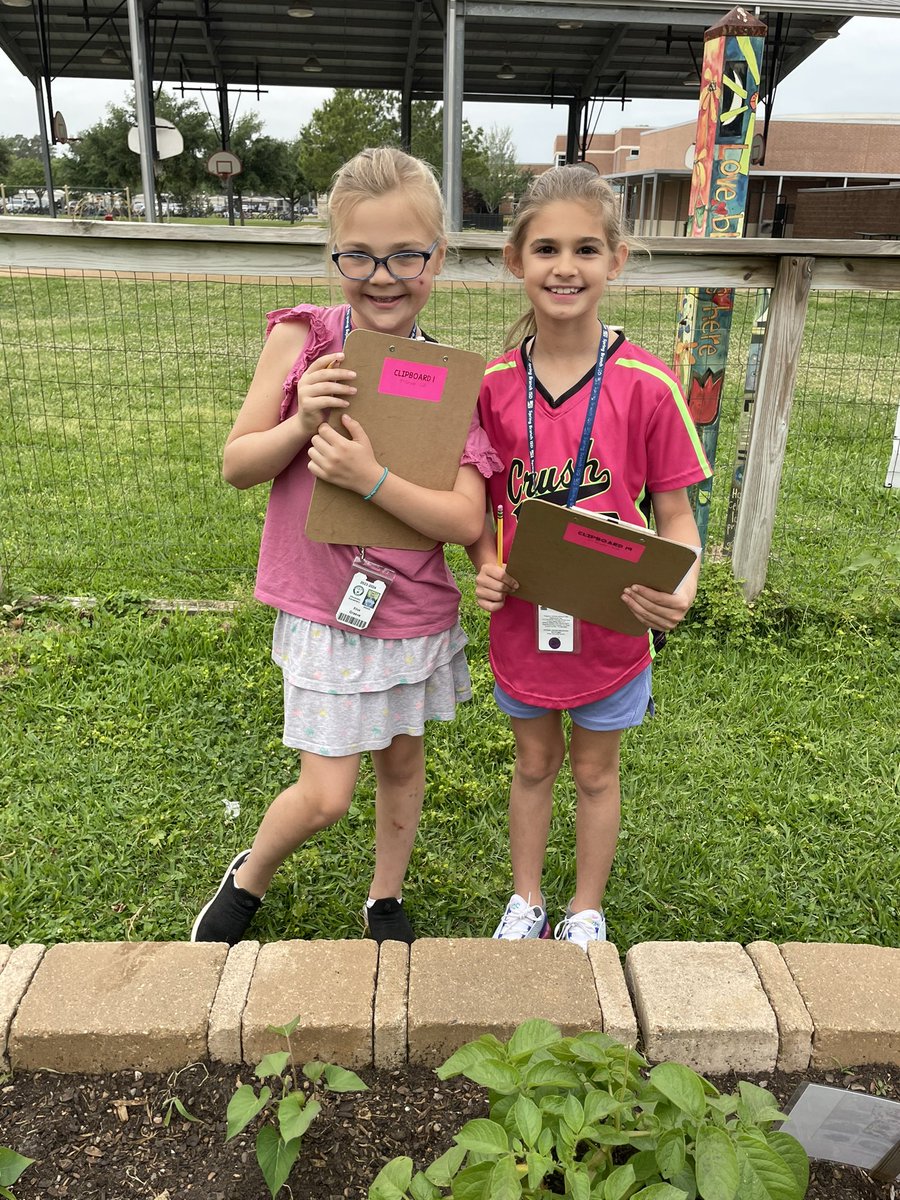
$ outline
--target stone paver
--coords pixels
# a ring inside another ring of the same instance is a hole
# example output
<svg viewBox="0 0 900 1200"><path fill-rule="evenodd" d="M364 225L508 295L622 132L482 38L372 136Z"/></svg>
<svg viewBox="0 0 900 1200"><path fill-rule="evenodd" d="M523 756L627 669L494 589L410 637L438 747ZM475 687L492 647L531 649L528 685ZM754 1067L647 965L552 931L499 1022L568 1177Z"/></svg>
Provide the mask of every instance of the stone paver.
<svg viewBox="0 0 900 1200"><path fill-rule="evenodd" d="M767 997L776 1017L779 1037L777 1069L788 1072L801 1072L808 1068L812 1052L813 1022L778 947L772 942L758 941L747 945L746 950L754 964Z"/></svg>
<svg viewBox="0 0 900 1200"><path fill-rule="evenodd" d="M407 1063L407 1007L410 947L401 942L387 941L382 944L379 949L374 1015L374 1066L382 1068L396 1067Z"/></svg>
<svg viewBox="0 0 900 1200"><path fill-rule="evenodd" d="M209 1014L227 952L226 945L178 943L73 943L48 949L20 1006L10 1032L9 1057L14 1068L34 1070L48 1067L63 1072L98 1072L131 1068L161 1072L206 1059Z"/></svg>
<svg viewBox="0 0 900 1200"><path fill-rule="evenodd" d="M778 1031L775 1017L751 959L738 943L650 942L633 946L626 955L625 973L634 1001L642 1036L644 1054L652 1061L674 1060L709 1074L736 1071L769 1071L775 1068L778 1049Z"/></svg>
<svg viewBox="0 0 900 1200"><path fill-rule="evenodd" d="M872 1063L900 1064L900 949L857 944L787 943L781 946L781 952L813 1021L814 1028L812 1062L817 1067L856 1066Z"/></svg>
<svg viewBox="0 0 900 1200"><path fill-rule="evenodd" d="M250 940L241 942L230 949L225 964L209 1017L208 1048L210 1060L227 1063L242 1063L241 1028L244 1005L247 997L260 946L259 942Z"/></svg>
<svg viewBox="0 0 900 1200"><path fill-rule="evenodd" d="M243 1017L242 1045L244 1062L254 1065L267 1053L286 1048L284 1039L266 1030L268 1025L285 1026L299 1014L301 1021L292 1038L295 1059L301 1063L314 1058L350 1068L369 1066L373 1063L373 1016L378 947L374 941L366 940L276 942L264 945L259 952Z"/></svg>
<svg viewBox="0 0 900 1200"><path fill-rule="evenodd" d="M594 976L602 1017L602 1031L632 1049L637 1044L637 1022L632 1006L624 974L616 947L610 941L589 944L588 957Z"/></svg>
<svg viewBox="0 0 900 1200"><path fill-rule="evenodd" d="M7 945L3 949L10 952L6 955L0 975L0 1069L7 1071L10 1065L8 1050L11 1025L44 954L45 946L38 944L26 943L11 951Z"/></svg>
<svg viewBox="0 0 900 1200"><path fill-rule="evenodd" d="M548 941L501 942L490 939L418 939L411 948L408 1017L409 1062L438 1065L463 1044L488 1032L505 1041L520 1023L528 1018L541 1017L556 1023L566 1035L603 1027L592 969L585 954L574 945Z"/></svg>

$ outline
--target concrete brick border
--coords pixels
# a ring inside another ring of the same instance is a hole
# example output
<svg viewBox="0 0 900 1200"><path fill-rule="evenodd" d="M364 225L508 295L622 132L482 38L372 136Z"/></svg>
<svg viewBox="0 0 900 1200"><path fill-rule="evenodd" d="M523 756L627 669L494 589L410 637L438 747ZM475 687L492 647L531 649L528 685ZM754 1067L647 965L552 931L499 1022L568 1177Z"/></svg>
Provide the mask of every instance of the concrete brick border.
<svg viewBox="0 0 900 1200"><path fill-rule="evenodd" d="M639 1049L652 1061L675 1059L706 1073L788 1071L872 1063L900 1066L900 949L858 945L750 943L643 943L628 950L624 970L612 943L593 945L587 957L570 944L539 941L508 943L484 939L421 939L412 946L366 941L244 942L229 951L225 945L178 943L81 943L0 947L0 1063L3 1069L90 1072L125 1069L167 1071L202 1059L252 1064L284 1042L267 1028L302 1017L293 1041L297 1059L321 1058L349 1067L400 1067L408 1062L436 1065L465 1042L488 1031L503 1040L526 1017L545 1017L568 1033L595 1028Z"/></svg>

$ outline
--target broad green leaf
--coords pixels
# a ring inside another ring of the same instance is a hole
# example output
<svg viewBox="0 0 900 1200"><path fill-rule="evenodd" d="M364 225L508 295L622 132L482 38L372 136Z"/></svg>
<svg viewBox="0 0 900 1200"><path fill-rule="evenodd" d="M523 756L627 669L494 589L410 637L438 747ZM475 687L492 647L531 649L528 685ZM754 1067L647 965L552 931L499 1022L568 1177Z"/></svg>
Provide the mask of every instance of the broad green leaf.
<svg viewBox="0 0 900 1200"><path fill-rule="evenodd" d="M526 1165L528 1170L527 1179L529 1188L535 1189L555 1167L554 1160L536 1152L527 1152L525 1158Z"/></svg>
<svg viewBox="0 0 900 1200"><path fill-rule="evenodd" d="M272 1125L264 1124L258 1132L256 1142L256 1154L258 1163L273 1200L286 1181L300 1151L300 1139L285 1143Z"/></svg>
<svg viewBox="0 0 900 1200"><path fill-rule="evenodd" d="M541 1110L530 1098L524 1095L519 1095L512 1110L512 1114L517 1128L525 1144L530 1148L534 1147L540 1135L542 1124Z"/></svg>
<svg viewBox="0 0 900 1200"><path fill-rule="evenodd" d="M565 1122L574 1133L580 1132L584 1125L585 1121L585 1115L582 1106L578 1100L574 1095L570 1094L566 1099L562 1115Z"/></svg>
<svg viewBox="0 0 900 1200"><path fill-rule="evenodd" d="M532 1053L536 1049L553 1045L561 1040L561 1032L559 1028L548 1021L541 1019L530 1019L522 1023L515 1031L507 1044L507 1049L510 1056L516 1058Z"/></svg>
<svg viewBox="0 0 900 1200"><path fill-rule="evenodd" d="M737 1153L740 1166L740 1200L798 1200L803 1194L787 1161L766 1142L762 1142L744 1133L738 1133L737 1138Z"/></svg>
<svg viewBox="0 0 900 1200"><path fill-rule="evenodd" d="M608 1116L619 1110L621 1106L617 1100L607 1092L599 1089L587 1092L584 1098L584 1115L585 1123L591 1124L600 1119Z"/></svg>
<svg viewBox="0 0 900 1200"><path fill-rule="evenodd" d="M625 1163L612 1171L605 1181L603 1192L603 1200L621 1200L628 1195L635 1182L635 1172L630 1163Z"/></svg>
<svg viewBox="0 0 900 1200"><path fill-rule="evenodd" d="M487 1200L490 1177L494 1166L494 1162L483 1162L468 1167L458 1175L451 1185L451 1194L454 1200Z"/></svg>
<svg viewBox="0 0 900 1200"><path fill-rule="evenodd" d="M550 1155L553 1145L553 1137L552 1132L549 1128L544 1128L541 1133L538 1139L537 1146L538 1151L543 1155Z"/></svg>
<svg viewBox="0 0 900 1200"><path fill-rule="evenodd" d="M367 1086L358 1075L347 1069L327 1063L324 1068L324 1074L327 1085L330 1090L336 1092L352 1092L369 1090Z"/></svg>
<svg viewBox="0 0 900 1200"><path fill-rule="evenodd" d="M465 1124L455 1137L456 1143L467 1150L483 1154L496 1155L506 1153L509 1147L508 1135L502 1126L495 1122L487 1119L475 1119Z"/></svg>
<svg viewBox="0 0 900 1200"><path fill-rule="evenodd" d="M229 1102L226 1114L227 1121L226 1134L226 1141L230 1140L244 1129L259 1113L266 1105L271 1096L271 1089L267 1086L262 1087L258 1096L251 1085L246 1084L238 1088Z"/></svg>
<svg viewBox="0 0 900 1200"><path fill-rule="evenodd" d="M370 1186L368 1194L368 1200L405 1200L405 1196L413 1174L413 1161L407 1157L398 1157L389 1161L380 1171Z"/></svg>
<svg viewBox="0 0 900 1200"><path fill-rule="evenodd" d="M696 1120L702 1119L706 1110L706 1100L702 1081L696 1073L681 1064L673 1063L663 1063L652 1068L649 1074L651 1084L682 1111L687 1113Z"/></svg>
<svg viewBox="0 0 900 1200"><path fill-rule="evenodd" d="M685 1163L685 1143L683 1131L679 1129L671 1129L662 1134L658 1141L655 1156L659 1169L659 1173L666 1179L670 1180L681 1171Z"/></svg>
<svg viewBox="0 0 900 1200"><path fill-rule="evenodd" d="M312 1082L316 1082L322 1077L327 1065L323 1062L316 1060L312 1060L303 1065L302 1070L303 1075Z"/></svg>
<svg viewBox="0 0 900 1200"><path fill-rule="evenodd" d="M301 1093L292 1092L277 1103L277 1109L279 1128L282 1138L286 1142L301 1138L322 1108L317 1100L311 1099L307 1102Z"/></svg>
<svg viewBox="0 0 900 1200"><path fill-rule="evenodd" d="M743 1122L760 1124L784 1118L770 1092L747 1081L742 1081L738 1084L740 1099L737 1108L738 1115Z"/></svg>
<svg viewBox="0 0 900 1200"><path fill-rule="evenodd" d="M457 1145L451 1147L425 1170L425 1174L428 1180L439 1187L448 1187L460 1167L466 1155L466 1148Z"/></svg>
<svg viewBox="0 0 900 1200"><path fill-rule="evenodd" d="M492 1058L486 1058L474 1064L464 1072L465 1076L481 1086L489 1088L497 1092L508 1094L518 1089L520 1082L519 1072L514 1066L500 1059Z"/></svg>
<svg viewBox="0 0 900 1200"><path fill-rule="evenodd" d="M604 1063L608 1060L611 1048L619 1045L610 1036L598 1031L588 1031L573 1038L570 1044L570 1049L574 1055L586 1062L597 1063Z"/></svg>
<svg viewBox="0 0 900 1200"><path fill-rule="evenodd" d="M798 1196L804 1196L808 1188L810 1171L809 1158L804 1148L792 1135L778 1131L767 1133L768 1142L786 1163L794 1175L798 1188Z"/></svg>
<svg viewBox="0 0 900 1200"><path fill-rule="evenodd" d="M635 1179L638 1184L645 1184L649 1181L658 1181L659 1171L655 1149L637 1151L626 1160L633 1168L635 1175Z"/></svg>
<svg viewBox="0 0 900 1200"><path fill-rule="evenodd" d="M409 1190L412 1200L440 1200L441 1194L440 1189L430 1182L422 1172L417 1172L413 1177L410 1184Z"/></svg>
<svg viewBox="0 0 900 1200"><path fill-rule="evenodd" d="M737 1156L733 1142L727 1133L719 1127L706 1125L698 1129L695 1147L696 1174L698 1191L703 1200L737 1200L740 1172Z"/></svg>
<svg viewBox="0 0 900 1200"><path fill-rule="evenodd" d="M267 1026L267 1031L286 1038L290 1037L296 1029L300 1023L301 1017L298 1015L285 1025L279 1026L271 1025Z"/></svg>
<svg viewBox="0 0 900 1200"><path fill-rule="evenodd" d="M524 1073L523 1082L527 1087L548 1086L556 1088L578 1088L581 1083L579 1076L572 1068L565 1064L550 1059L531 1063Z"/></svg>
<svg viewBox="0 0 900 1200"><path fill-rule="evenodd" d="M572 1200L590 1200L590 1179L584 1167L575 1166L569 1168L565 1171L566 1197Z"/></svg>
<svg viewBox="0 0 900 1200"><path fill-rule="evenodd" d="M522 1193L521 1183L517 1172L515 1157L511 1154L506 1154L495 1164L490 1175L488 1197L492 1200L519 1200Z"/></svg>
<svg viewBox="0 0 900 1200"><path fill-rule="evenodd" d="M497 1039L490 1035L485 1036L465 1045L452 1054L436 1071L439 1078L444 1080L459 1074L467 1075L470 1068L474 1065L487 1059L505 1058L505 1049Z"/></svg>
<svg viewBox="0 0 900 1200"><path fill-rule="evenodd" d="M634 1194L631 1200L688 1200L688 1193L667 1183L658 1183L649 1186Z"/></svg>
<svg viewBox="0 0 900 1200"><path fill-rule="evenodd" d="M22 1174L35 1160L21 1155L7 1147L0 1147L0 1184L7 1185L14 1184Z"/></svg>
<svg viewBox="0 0 900 1200"><path fill-rule="evenodd" d="M271 1076L280 1076L290 1060L290 1055L286 1052L274 1052L264 1056L257 1065L254 1073L256 1077L261 1079Z"/></svg>

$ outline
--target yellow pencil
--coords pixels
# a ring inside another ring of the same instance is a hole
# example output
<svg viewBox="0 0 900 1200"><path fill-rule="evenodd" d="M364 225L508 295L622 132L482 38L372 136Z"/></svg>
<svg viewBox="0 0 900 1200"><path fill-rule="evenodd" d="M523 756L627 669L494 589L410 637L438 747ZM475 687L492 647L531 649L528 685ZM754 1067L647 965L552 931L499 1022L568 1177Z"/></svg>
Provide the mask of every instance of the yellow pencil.
<svg viewBox="0 0 900 1200"><path fill-rule="evenodd" d="M497 561L499 565L503 565L504 561L504 554L503 550L504 544L503 521L503 505L497 507L496 524L497 546Z"/></svg>

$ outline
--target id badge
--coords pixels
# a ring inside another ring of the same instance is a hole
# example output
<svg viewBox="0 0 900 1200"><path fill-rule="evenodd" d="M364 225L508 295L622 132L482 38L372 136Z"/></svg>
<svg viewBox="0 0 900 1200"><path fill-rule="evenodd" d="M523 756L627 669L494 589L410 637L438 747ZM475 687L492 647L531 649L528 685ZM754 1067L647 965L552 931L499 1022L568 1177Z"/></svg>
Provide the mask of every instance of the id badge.
<svg viewBox="0 0 900 1200"><path fill-rule="evenodd" d="M539 605L536 609L537 617L537 647L539 652L558 653L572 653L580 650L579 621L571 615Z"/></svg>
<svg viewBox="0 0 900 1200"><path fill-rule="evenodd" d="M395 576L395 572L359 554L353 559L351 579L337 607L335 618L338 623L362 631L368 627Z"/></svg>

